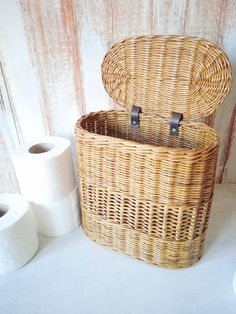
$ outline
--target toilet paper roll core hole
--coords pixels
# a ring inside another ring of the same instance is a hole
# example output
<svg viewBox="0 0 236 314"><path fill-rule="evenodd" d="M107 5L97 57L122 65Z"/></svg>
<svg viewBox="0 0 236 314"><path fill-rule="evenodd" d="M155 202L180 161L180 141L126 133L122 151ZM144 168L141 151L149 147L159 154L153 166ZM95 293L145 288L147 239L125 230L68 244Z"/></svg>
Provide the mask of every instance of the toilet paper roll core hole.
<svg viewBox="0 0 236 314"><path fill-rule="evenodd" d="M33 154L38 154L45 153L49 151L54 148L54 144L52 143L39 143L34 145L29 148L29 152Z"/></svg>
<svg viewBox="0 0 236 314"><path fill-rule="evenodd" d="M9 206L5 204L0 204L0 218L6 214L9 209Z"/></svg>

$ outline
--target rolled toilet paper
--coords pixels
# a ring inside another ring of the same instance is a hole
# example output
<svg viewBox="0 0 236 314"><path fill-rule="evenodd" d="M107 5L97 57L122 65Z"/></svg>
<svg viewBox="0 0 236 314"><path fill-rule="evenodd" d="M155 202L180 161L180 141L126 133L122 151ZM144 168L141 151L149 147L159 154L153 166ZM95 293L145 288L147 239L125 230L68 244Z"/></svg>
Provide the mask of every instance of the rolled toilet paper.
<svg viewBox="0 0 236 314"><path fill-rule="evenodd" d="M10 194L0 194L0 274L6 273L18 269L30 260L35 254L38 248L39 243L36 228L36 226L32 212L28 202L23 199L20 195Z"/></svg>
<svg viewBox="0 0 236 314"><path fill-rule="evenodd" d="M79 224L76 181L75 178L70 141L60 137L47 136L24 144L17 148L12 154L12 159L19 185L21 193L30 203L33 209L36 219L38 231L42 234L48 236L59 236L70 232L76 228Z"/></svg>
<svg viewBox="0 0 236 314"><path fill-rule="evenodd" d="M77 187L70 193L65 197L53 200L47 202L41 201L40 204L32 202L31 201L31 205L34 211L35 216L38 226L38 231L42 234L49 236L57 236L65 234L74 230L78 225L78 219Z"/></svg>

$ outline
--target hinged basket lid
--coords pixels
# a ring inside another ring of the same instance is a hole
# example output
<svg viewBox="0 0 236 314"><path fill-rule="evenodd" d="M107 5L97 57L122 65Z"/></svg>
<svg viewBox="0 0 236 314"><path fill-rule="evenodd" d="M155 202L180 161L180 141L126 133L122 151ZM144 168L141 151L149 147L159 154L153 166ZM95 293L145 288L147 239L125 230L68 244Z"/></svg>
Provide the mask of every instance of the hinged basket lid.
<svg viewBox="0 0 236 314"><path fill-rule="evenodd" d="M116 103L124 107L129 110L134 106L138 106L142 108L142 112L151 115L155 114L161 117L170 119L172 112L176 112L183 113L183 120L191 120L206 116L213 112L222 103L229 92L231 80L231 67L227 57L217 46L205 40L193 37L173 36L143 36L128 39L116 44L109 50L104 59L102 66L102 77L105 88L109 95L114 99Z"/></svg>

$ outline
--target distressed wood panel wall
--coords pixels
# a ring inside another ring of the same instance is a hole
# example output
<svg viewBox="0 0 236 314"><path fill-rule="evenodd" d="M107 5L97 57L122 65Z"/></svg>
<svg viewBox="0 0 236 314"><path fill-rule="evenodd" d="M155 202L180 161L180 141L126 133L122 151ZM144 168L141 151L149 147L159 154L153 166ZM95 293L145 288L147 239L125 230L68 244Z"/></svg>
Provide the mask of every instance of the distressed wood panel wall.
<svg viewBox="0 0 236 314"><path fill-rule="evenodd" d="M10 158L11 150L21 142L38 136L47 135L65 136L73 141L73 135L74 123L79 116L87 112L118 107L109 98L103 87L100 72L100 66L105 53L113 43L133 35L150 34L173 34L192 35L202 37L218 44L228 55L232 65L234 78L236 71L236 0L230 0L105 0L0 0L0 143L1 147L0 162L0 191L17 191L18 187ZM217 182L236 182L236 130L235 126L236 114L236 80L234 80L230 95L220 109L214 114L206 118L205 122L218 130L221 141L217 173Z"/></svg>

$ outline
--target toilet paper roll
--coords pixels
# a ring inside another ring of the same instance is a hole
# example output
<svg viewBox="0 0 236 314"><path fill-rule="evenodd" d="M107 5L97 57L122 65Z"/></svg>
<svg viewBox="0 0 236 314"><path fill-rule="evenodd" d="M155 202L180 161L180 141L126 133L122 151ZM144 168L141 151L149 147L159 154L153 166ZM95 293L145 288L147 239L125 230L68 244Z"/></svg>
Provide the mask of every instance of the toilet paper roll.
<svg viewBox="0 0 236 314"><path fill-rule="evenodd" d="M70 142L65 138L47 136L28 143L23 144L12 153L12 158L21 193L31 204L35 214L38 230L42 234L48 236L58 236L73 231L79 224L79 220L76 193L76 184Z"/></svg>
<svg viewBox="0 0 236 314"><path fill-rule="evenodd" d="M43 202L43 199L40 204L31 202L31 205L34 211L37 223L39 233L48 236L57 236L65 234L77 228L78 226L78 214L77 191L76 187L68 196L53 201L47 202Z"/></svg>
<svg viewBox="0 0 236 314"><path fill-rule="evenodd" d="M39 245L35 222L30 206L21 196L13 194L0 194L0 274L1 274L15 270L19 268L29 261L35 254Z"/></svg>

